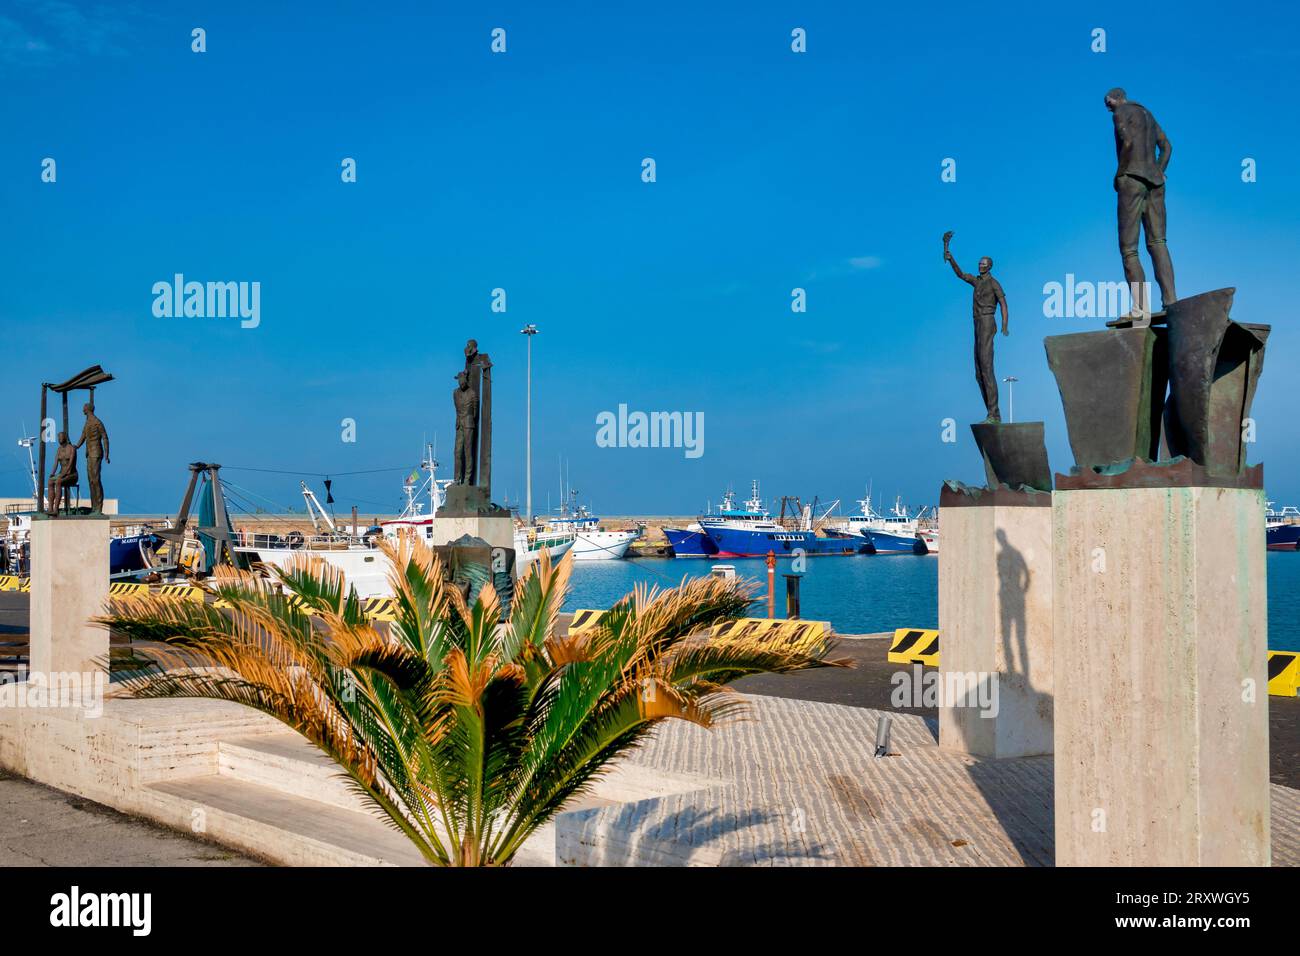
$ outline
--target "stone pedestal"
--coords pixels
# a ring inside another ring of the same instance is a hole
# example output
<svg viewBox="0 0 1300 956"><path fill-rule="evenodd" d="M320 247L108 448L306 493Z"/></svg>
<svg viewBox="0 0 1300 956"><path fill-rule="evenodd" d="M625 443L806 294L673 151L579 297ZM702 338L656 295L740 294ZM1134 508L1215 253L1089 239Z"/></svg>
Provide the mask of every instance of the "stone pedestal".
<svg viewBox="0 0 1300 956"><path fill-rule="evenodd" d="M432 546L450 544L467 535L474 538L479 538L493 548L514 549L514 523L508 512L497 515L446 515L441 509L432 522L432 537L426 542Z"/></svg>
<svg viewBox="0 0 1300 956"><path fill-rule="evenodd" d="M1008 489L960 491L945 487L940 500L939 607L941 704L958 703L948 698L959 684L970 689L962 706L939 707L939 747L989 758L1019 757L1053 752L1053 634L1052 513L1050 493L1013 492Z"/></svg>
<svg viewBox="0 0 1300 956"><path fill-rule="evenodd" d="M1263 493L1260 489L1192 486L1057 490L1053 503L1055 710L1055 836L1057 865L1232 866L1269 864L1268 699L1266 693L1266 592Z"/></svg>
<svg viewBox="0 0 1300 956"><path fill-rule="evenodd" d="M90 618L105 614L109 582L109 520L105 516L35 518L31 533L30 671L46 675L105 672L109 649L108 630L88 624Z"/></svg>

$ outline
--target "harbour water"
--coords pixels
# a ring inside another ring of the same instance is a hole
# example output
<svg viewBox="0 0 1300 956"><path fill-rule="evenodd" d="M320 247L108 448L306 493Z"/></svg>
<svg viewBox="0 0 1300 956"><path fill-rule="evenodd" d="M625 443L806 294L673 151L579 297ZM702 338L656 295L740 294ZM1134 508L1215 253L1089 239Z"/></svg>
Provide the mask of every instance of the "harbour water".
<svg viewBox="0 0 1300 956"><path fill-rule="evenodd" d="M937 628L938 559L932 556L867 556L810 559L801 586L803 617L830 621L837 632L852 634L877 633L903 627ZM640 583L670 588L684 578L708 574L713 562L697 559L645 558L625 561L583 562L575 564L570 595L564 610L583 608L606 608ZM1269 648L1273 650L1300 650L1300 552L1269 552L1267 556L1269 606ZM755 582L766 593L766 569L763 559L730 559L740 575ZM789 561L777 565L777 615L784 616L784 580L780 575L789 569ZM760 605L754 613L765 616L765 605Z"/></svg>

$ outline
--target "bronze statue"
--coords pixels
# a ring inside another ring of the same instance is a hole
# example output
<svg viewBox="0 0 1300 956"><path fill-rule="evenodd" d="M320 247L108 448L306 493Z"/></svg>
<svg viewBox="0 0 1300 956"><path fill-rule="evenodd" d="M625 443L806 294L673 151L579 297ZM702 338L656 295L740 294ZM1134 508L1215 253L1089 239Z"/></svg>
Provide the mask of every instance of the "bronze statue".
<svg viewBox="0 0 1300 956"><path fill-rule="evenodd" d="M469 339L464 349L465 363L463 371L457 375L458 385L453 394L457 417L455 474L454 483L483 487L485 500L490 491L491 477L492 396L491 379L492 364L489 355L478 351L476 339Z"/></svg>
<svg viewBox="0 0 1300 956"><path fill-rule="evenodd" d="M65 505L70 511L72 507L71 492L72 487L78 484L79 478L77 471L77 447L70 443L66 431L58 433L58 447L53 468L49 477L47 496L47 515L56 516L59 512L61 504Z"/></svg>
<svg viewBox="0 0 1300 956"><path fill-rule="evenodd" d="M458 385L453 392L453 400L456 412L456 421L454 455L454 484L476 485L476 458L479 420L479 395L471 385L468 367L470 359L467 346L467 370L456 374Z"/></svg>
<svg viewBox="0 0 1300 956"><path fill-rule="evenodd" d="M74 447L79 450L84 443L86 447L86 459L92 514L103 514L104 493L101 478L101 458L104 463L111 463L109 456L109 439L103 423L94 413L94 405L88 402L82 406L85 422L81 437Z"/></svg>
<svg viewBox="0 0 1300 956"><path fill-rule="evenodd" d="M1105 107L1112 112L1118 165L1113 184L1118 197L1118 235L1126 281L1133 294L1132 312L1123 319L1144 325L1149 324L1151 312L1144 271L1138 255L1139 231L1145 230L1146 244L1161 291L1163 311L1176 301L1173 266L1166 242L1165 172L1171 158L1171 144L1151 113L1139 104L1128 100L1123 89L1115 88L1106 93Z"/></svg>
<svg viewBox="0 0 1300 956"><path fill-rule="evenodd" d="M50 391L59 396L62 408L62 430L60 434L60 446L65 442L69 427L69 393L83 389L89 393L84 409L86 420L81 439L75 446L69 445L71 471L68 475L60 472L56 460L56 472L51 474L51 483L57 475L60 479L60 489L67 489L76 483L76 450L86 443L92 488L93 513L102 515L103 491L100 482L100 459L107 463L108 437L102 422L93 414L95 389L115 378L95 364L62 383L42 382L39 420L46 428L48 406L47 401ZM44 477L46 460L46 442L42 441L40 446L38 474ZM58 503L55 499L45 508L51 517L58 516ZM64 454L61 446L58 454Z"/></svg>
<svg viewBox="0 0 1300 956"><path fill-rule="evenodd" d="M1001 331L1004 336L1009 335L1009 314L1004 292L999 282L992 274L992 259L986 256L978 261L978 274L973 276L962 271L949 250L949 243L953 234L950 230L944 234L944 258L951 266L957 277L970 284L974 289L972 303L975 341L974 354L977 380L986 405L986 422L1000 423L999 395L994 368L994 341L997 330L995 311L1000 306L1002 317Z"/></svg>

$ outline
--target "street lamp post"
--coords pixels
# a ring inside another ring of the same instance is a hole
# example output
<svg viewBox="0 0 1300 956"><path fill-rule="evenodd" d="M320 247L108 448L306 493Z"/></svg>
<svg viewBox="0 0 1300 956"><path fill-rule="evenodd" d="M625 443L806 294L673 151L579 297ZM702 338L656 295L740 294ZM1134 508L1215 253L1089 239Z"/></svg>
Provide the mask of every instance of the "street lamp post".
<svg viewBox="0 0 1300 956"><path fill-rule="evenodd" d="M1014 376L1007 376L1002 380L1009 385L1009 406L1008 423L1014 422L1014 384L1018 382L1018 378Z"/></svg>
<svg viewBox="0 0 1300 956"><path fill-rule="evenodd" d="M529 324L519 331L527 337L527 366L526 405L527 409L526 416L526 522L531 525L533 516L532 507L531 454L531 345L532 337L538 333L537 326Z"/></svg>

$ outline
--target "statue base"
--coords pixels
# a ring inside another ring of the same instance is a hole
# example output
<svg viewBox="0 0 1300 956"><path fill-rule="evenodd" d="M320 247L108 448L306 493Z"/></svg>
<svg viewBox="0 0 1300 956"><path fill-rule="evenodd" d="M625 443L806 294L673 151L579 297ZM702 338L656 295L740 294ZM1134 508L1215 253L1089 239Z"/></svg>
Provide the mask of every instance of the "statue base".
<svg viewBox="0 0 1300 956"><path fill-rule="evenodd" d="M105 613L109 589L109 518L103 515L52 518L37 514L31 525L31 562L30 666L33 672L45 674L66 673L106 673L109 650L109 631L89 623L90 618Z"/></svg>
<svg viewBox="0 0 1300 956"><path fill-rule="evenodd" d="M446 487L445 502L438 510L437 517L464 517L477 516L510 519L510 512L489 500L489 493L487 488L478 485L453 484Z"/></svg>
<svg viewBox="0 0 1300 956"><path fill-rule="evenodd" d="M510 547L494 546L482 538L466 534L448 543L433 545L432 550L441 559L448 580L458 588L467 602L472 602L483 586L490 582L495 589L502 608L501 620L508 619L516 574L515 551Z"/></svg>
<svg viewBox="0 0 1300 956"><path fill-rule="evenodd" d="M1055 849L1057 866L1268 866L1270 858L1269 739L1266 651L1267 605L1262 489L1167 486L1059 489L1053 495Z"/></svg>
<svg viewBox="0 0 1300 956"><path fill-rule="evenodd" d="M939 744L942 749L995 759L1051 754L1053 747L1053 685L1052 494L1012 489L967 489L953 482L945 482L940 496L939 625L942 643L939 674L943 695L939 711Z"/></svg>
<svg viewBox="0 0 1300 956"><path fill-rule="evenodd" d="M1022 488L1038 491L1051 491L1052 479L1045 446L1043 422L1004 423L986 422L971 425L973 436L984 462L988 487L992 490L1004 485L1016 491Z"/></svg>
<svg viewBox="0 0 1300 956"><path fill-rule="evenodd" d="M431 523L431 535L426 542L433 547L450 545L467 536L481 540L487 548L507 549L514 552L514 529L512 517L503 509L497 508L496 513L476 514L449 514L446 508L440 508Z"/></svg>

